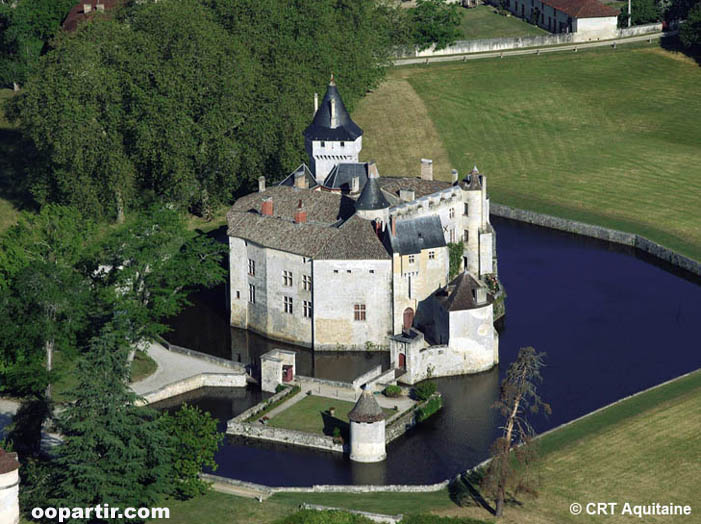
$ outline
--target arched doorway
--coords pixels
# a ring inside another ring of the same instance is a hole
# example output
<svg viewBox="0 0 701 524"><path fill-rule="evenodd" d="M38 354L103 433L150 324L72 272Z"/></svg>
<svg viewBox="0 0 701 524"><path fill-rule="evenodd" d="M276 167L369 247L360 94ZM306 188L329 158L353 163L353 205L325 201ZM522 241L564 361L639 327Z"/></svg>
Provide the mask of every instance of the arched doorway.
<svg viewBox="0 0 701 524"><path fill-rule="evenodd" d="M408 333L413 324L414 314L414 310L409 307L404 310L403 315L403 331Z"/></svg>

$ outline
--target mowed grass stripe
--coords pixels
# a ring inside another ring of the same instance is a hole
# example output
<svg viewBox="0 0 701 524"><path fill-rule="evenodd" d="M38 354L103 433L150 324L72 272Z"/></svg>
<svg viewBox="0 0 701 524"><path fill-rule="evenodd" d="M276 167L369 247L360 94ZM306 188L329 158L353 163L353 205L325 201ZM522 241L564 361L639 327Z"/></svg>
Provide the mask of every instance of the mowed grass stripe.
<svg viewBox="0 0 701 524"><path fill-rule="evenodd" d="M641 47L613 50L603 49L580 53L517 57L396 69L390 75L390 81L366 98L356 114L358 119L385 117L384 107L374 101L377 94L391 99L394 79L407 80L421 98L449 156L448 165L436 171L437 176L448 179L451 166L465 173L475 164L487 175L493 201L639 233L696 259L701 259L701 70L692 60L656 47ZM382 173L403 174L401 170L410 151L385 150L389 135L366 132L364 145L372 150ZM405 127L394 130L393 143L403 128L426 128L420 112L405 109Z"/></svg>

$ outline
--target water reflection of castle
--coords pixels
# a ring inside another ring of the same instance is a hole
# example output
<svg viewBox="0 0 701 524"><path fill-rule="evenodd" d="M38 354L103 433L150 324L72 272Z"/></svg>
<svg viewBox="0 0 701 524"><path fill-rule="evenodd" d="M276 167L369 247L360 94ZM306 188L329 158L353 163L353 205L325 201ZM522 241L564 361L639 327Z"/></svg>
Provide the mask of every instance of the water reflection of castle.
<svg viewBox="0 0 701 524"><path fill-rule="evenodd" d="M400 380L412 384L427 377L456 375L486 370L498 363L498 335L494 327L494 303L502 293L496 273L495 233L490 223L486 178L475 169L461 180L454 169L451 182L434 180L432 161L421 159L421 177L381 178L374 162L359 163L363 131L349 118L333 78L320 105L315 99L314 119L304 132L311 169L303 164L276 187L267 187L263 176L259 181L259 191L238 199L227 215L230 252L230 325L254 331L270 338L323 351L390 349L390 365L404 373ZM459 258L458 276L451 280L450 246L464 244Z"/></svg>

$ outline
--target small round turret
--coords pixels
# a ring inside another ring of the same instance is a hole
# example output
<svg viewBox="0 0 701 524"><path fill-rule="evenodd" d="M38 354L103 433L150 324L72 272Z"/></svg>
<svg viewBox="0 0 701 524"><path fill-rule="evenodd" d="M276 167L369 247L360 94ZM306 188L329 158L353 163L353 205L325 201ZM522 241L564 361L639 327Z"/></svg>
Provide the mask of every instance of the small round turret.
<svg viewBox="0 0 701 524"><path fill-rule="evenodd" d="M350 442L351 448L350 457L353 461L369 463L382 461L386 459L385 440L385 417L384 413L372 394L364 389L353 409L349 412L348 417L350 421Z"/></svg>

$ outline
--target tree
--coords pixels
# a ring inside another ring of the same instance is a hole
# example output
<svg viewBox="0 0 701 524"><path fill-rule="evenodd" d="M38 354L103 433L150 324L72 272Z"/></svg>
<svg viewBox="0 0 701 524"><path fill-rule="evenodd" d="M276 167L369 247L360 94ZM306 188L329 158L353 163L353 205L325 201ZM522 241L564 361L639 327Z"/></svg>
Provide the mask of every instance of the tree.
<svg viewBox="0 0 701 524"><path fill-rule="evenodd" d="M43 505L58 507L86 507L101 504L124 507L153 506L163 494L170 490L170 462L172 441L153 410L135 405L137 398L128 385L127 348L118 333L106 330L92 341L90 351L78 364L78 383L71 393L75 401L67 405L57 418L57 426L64 439L63 444L57 447L49 466L49 491Z"/></svg>
<svg viewBox="0 0 701 524"><path fill-rule="evenodd" d="M631 25L641 25L660 21L661 17L661 10L657 0L631 0ZM619 27L627 27L628 23L628 15L627 8L622 10L618 18L618 23Z"/></svg>
<svg viewBox="0 0 701 524"><path fill-rule="evenodd" d="M96 258L95 279L101 290L101 299L105 306L112 328L119 331L127 342L133 345L152 338L164 332L167 328L163 322L166 318L177 314L187 303L187 294L197 286L211 286L221 282L226 273L220 262L227 247L203 235L192 236L179 212L160 205L153 205L147 211L133 215L125 224L112 231L104 241Z"/></svg>
<svg viewBox="0 0 701 524"><path fill-rule="evenodd" d="M202 494L208 489L209 485L198 476L204 466L209 467L214 471L218 467L213 458L224 437L222 433L217 432L217 420L212 418L209 412L203 412L197 407L185 404L173 414L164 414L162 420L168 433L174 436L175 440L173 451L172 462L176 494L181 498L186 499Z"/></svg>
<svg viewBox="0 0 701 524"><path fill-rule="evenodd" d="M536 479L533 478L530 466L537 456L532 440L535 433L527 418L528 412L535 414L542 409L546 414L550 414L550 406L542 401L536 391L536 386L542 379L540 372L544 364L544 353L537 353L533 347L520 348L516 361L511 364L501 385L499 398L494 405L504 418L503 435L492 445L492 457L482 484L483 489L496 499L496 516L501 518L507 489L511 489L516 495L520 492L536 493Z"/></svg>
<svg viewBox="0 0 701 524"><path fill-rule="evenodd" d="M0 313L4 319L0 326L0 369L14 393L23 396L40 395L41 389L46 388L46 396L50 398L54 351L58 349L70 353L75 351L78 334L85 328L91 293L87 280L80 270L80 266L94 232L92 222L84 220L78 210L59 206L46 206L38 215L26 214L0 239Z"/></svg>
<svg viewBox="0 0 701 524"><path fill-rule="evenodd" d="M51 38L59 31L61 23L75 3L74 0L17 0L10 2L0 2L0 86L17 85L23 83L26 79L38 65L39 58Z"/></svg>
<svg viewBox="0 0 701 524"><path fill-rule="evenodd" d="M449 3L445 0L417 0L417 5L413 12L415 32L415 43L422 51L435 43L436 49L442 49L454 43L461 36L460 25L460 16L457 3Z"/></svg>
<svg viewBox="0 0 701 524"><path fill-rule="evenodd" d="M679 33L680 40L686 48L696 47L701 47L701 2L697 2L697 4L689 10L685 23L681 25Z"/></svg>

